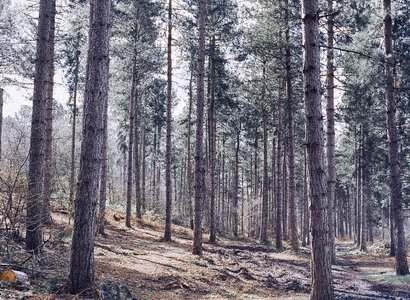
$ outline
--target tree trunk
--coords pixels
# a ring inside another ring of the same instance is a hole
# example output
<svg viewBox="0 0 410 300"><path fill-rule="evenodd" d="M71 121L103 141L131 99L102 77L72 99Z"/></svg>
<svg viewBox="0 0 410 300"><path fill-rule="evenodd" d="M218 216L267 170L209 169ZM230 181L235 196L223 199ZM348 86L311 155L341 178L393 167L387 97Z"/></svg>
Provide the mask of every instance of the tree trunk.
<svg viewBox="0 0 410 300"><path fill-rule="evenodd" d="M384 24L385 50L385 67L386 89L386 101L387 123L387 128L389 148L390 189L390 193L392 214L394 219L394 236L396 236L395 245L396 271L397 275L405 275L409 274L409 269L407 260L406 243L402 211L402 195L400 175L399 154L399 146L397 132L397 120L396 114L397 110L396 101L394 95L394 81L393 72L394 64L392 34L391 0L384 0L384 11L385 15Z"/></svg>
<svg viewBox="0 0 410 300"><path fill-rule="evenodd" d="M26 242L26 249L30 251L38 252L42 242L42 224L43 201L43 178L45 165L46 123L47 98L49 89L47 89L50 72L50 61L51 55L49 55L50 48L50 33L53 13L54 1L40 0L40 6L37 36L37 41L34 88L31 128L29 165L28 176L28 193L26 209L27 213Z"/></svg>
<svg viewBox="0 0 410 300"><path fill-rule="evenodd" d="M267 105L265 97L266 89L266 80L265 76L266 72L266 64L267 63L263 62L262 73L262 94L261 98L262 108L263 134L263 188L262 199L261 222L261 228L260 239L261 243L268 244L268 212L269 214L268 203L269 199L268 198L269 189L268 184L268 152L267 147L268 143L267 120Z"/></svg>
<svg viewBox="0 0 410 300"><path fill-rule="evenodd" d="M216 244L216 226L215 201L215 196L216 192L215 181L216 171L215 173L216 157L216 131L215 108L215 61L214 63L215 56L215 52L216 42L215 35L212 35L211 39L210 52L209 65L210 63L210 99L208 113L208 123L209 151L209 164L210 186L210 233L209 242L212 244Z"/></svg>
<svg viewBox="0 0 410 300"><path fill-rule="evenodd" d="M237 129L236 138L235 157L235 161L233 179L232 202L232 209L231 213L232 219L232 231L234 238L238 237L238 204L239 182L239 159L240 137L241 125L239 122L239 125Z"/></svg>
<svg viewBox="0 0 410 300"><path fill-rule="evenodd" d="M360 251L367 252L367 211L369 196L369 174L367 145L367 141L368 131L367 124L364 124L362 128L362 146L361 155L362 159L361 168L361 176L362 180L361 189L361 199L360 214L359 216L361 220L361 226L359 238Z"/></svg>
<svg viewBox="0 0 410 300"><path fill-rule="evenodd" d="M79 67L79 63L80 51L76 49L75 56L74 82L73 97L73 115L72 124L71 147L71 151L70 174L69 198L70 209L73 210L74 206L74 200L75 178L75 159L76 137L76 133L77 111L77 93L78 83ZM72 213L72 211L69 212Z"/></svg>
<svg viewBox="0 0 410 300"><path fill-rule="evenodd" d="M52 222L50 206L52 189L52 147L53 139L52 135L53 127L53 97L54 63L54 51L55 29L55 18L56 12L55 1L52 1L52 4L50 20L49 43L48 56L48 76L46 88L47 89L46 104L46 117L45 140L45 154L43 186L43 201L42 220L43 224L51 224Z"/></svg>
<svg viewBox="0 0 410 300"><path fill-rule="evenodd" d="M309 186L308 191L311 214L312 256L311 265L311 276L312 280L311 291L311 300L334 300L334 295L331 268L331 260L328 251L328 238L327 210L325 167L324 161L323 120L321 109L320 83L320 60L319 37L319 9L317 0L302 0L303 56L303 79L305 110L305 117L306 139L307 155L308 177Z"/></svg>
<svg viewBox="0 0 410 300"><path fill-rule="evenodd" d="M187 191L186 196L188 199L187 201L189 213L189 222L193 224L193 214L192 191L192 174L191 151L191 142L192 128L191 123L192 113L193 91L193 63L191 63L190 73L189 90L189 99L188 118L188 122L187 145L187 156L186 160L187 164L186 172L187 182ZM193 229L193 226L190 227Z"/></svg>
<svg viewBox="0 0 410 300"><path fill-rule="evenodd" d="M2 136L3 118L3 98L4 92L3 88L0 88L0 161L1 159L2 149L2 145L1 140Z"/></svg>
<svg viewBox="0 0 410 300"><path fill-rule="evenodd" d="M87 62L86 81L84 100L83 138L81 148L80 170L78 181L75 205L73 236L71 251L70 273L69 278L70 292L75 294L90 288L94 286L94 245L96 217L96 210L98 187L101 163L101 154L104 126L104 108L108 99L109 50L109 42L111 23L111 0L92 0L90 6L89 46Z"/></svg>
<svg viewBox="0 0 410 300"><path fill-rule="evenodd" d="M165 224L164 241L171 241L172 226L171 222L172 212L172 177L171 173L172 155L171 150L172 145L171 142L172 124L171 126L172 118L172 74L172 0L169 0L168 15L168 49L167 90L167 102L166 125L166 152L165 156L166 162L166 177L165 181L166 185L166 213Z"/></svg>
<svg viewBox="0 0 410 300"><path fill-rule="evenodd" d="M206 8L207 0L199 0L199 5L198 28L199 32L198 47L198 60L197 64L198 68L197 91L197 109L196 132L195 164L195 200L194 231L193 254L198 255L202 255L202 200L204 196L202 194L203 190L202 186L203 182L202 178L203 174L203 160L202 156L203 152L203 130L204 108L204 86L205 70L204 72L205 56Z"/></svg>
<svg viewBox="0 0 410 300"><path fill-rule="evenodd" d="M281 149L282 143L282 114L281 110L282 92L282 83L279 79L279 85L278 108L278 122L277 137L278 141L277 152L277 172L276 177L277 181L276 188L276 224L275 228L276 246L278 250L282 249L282 166L281 161L282 147Z"/></svg>
<svg viewBox="0 0 410 300"><path fill-rule="evenodd" d="M334 230L335 226L335 188L336 182L335 159L335 141L334 98L334 35L333 0L327 0L328 17L327 28L328 35L327 38L327 72L326 83L327 87L326 91L327 109L326 107L327 117L327 169L328 173L327 184L328 211L329 225L329 244L332 263L336 263L335 244L335 234Z"/></svg>
<svg viewBox="0 0 410 300"><path fill-rule="evenodd" d="M296 199L295 195L296 191L295 170L294 138L293 102L292 76L291 71L291 59L290 40L289 9L289 5L288 0L285 1L286 7L285 13L286 17L286 29L285 34L286 44L285 55L286 83L287 113L288 145L288 150L289 188L289 225L291 240L291 247L294 252L299 252L299 246L297 224L296 203Z"/></svg>
<svg viewBox="0 0 410 300"><path fill-rule="evenodd" d="M137 73L135 64L135 60L134 62L132 78L132 85L130 98L129 111L129 121L128 144L128 158L127 181L127 187L126 210L126 214L125 223L127 227L131 227L131 213L132 197L133 175L133 152L134 142L135 108L136 97L137 81Z"/></svg>
<svg viewBox="0 0 410 300"><path fill-rule="evenodd" d="M100 183L99 206L99 214L97 228L97 233L98 233L104 236L105 234L105 216L106 210L107 192L108 158L107 151L108 153L108 101L106 101L104 108L104 114L103 135L101 157L101 178Z"/></svg>

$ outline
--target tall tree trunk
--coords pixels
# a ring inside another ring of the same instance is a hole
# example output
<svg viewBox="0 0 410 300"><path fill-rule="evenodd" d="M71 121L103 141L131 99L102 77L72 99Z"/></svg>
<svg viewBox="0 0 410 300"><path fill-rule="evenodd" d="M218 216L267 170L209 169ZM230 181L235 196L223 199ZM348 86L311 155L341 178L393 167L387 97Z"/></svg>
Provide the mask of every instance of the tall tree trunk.
<svg viewBox="0 0 410 300"><path fill-rule="evenodd" d="M165 181L166 187L166 213L165 224L164 241L171 241L172 226L171 222L172 212L172 177L171 173L172 155L171 151L172 149L171 139L172 127L171 123L172 121L172 57L172 0L169 0L168 13L168 53L167 86L167 102L166 125L166 152L165 156L166 164L166 177Z"/></svg>
<svg viewBox="0 0 410 300"><path fill-rule="evenodd" d="M308 188L307 175L308 177L307 168L307 152L305 148L304 151L304 168L303 189L303 224L302 241L302 245L305 246L310 244L309 231L309 214L308 193Z"/></svg>
<svg viewBox="0 0 410 300"><path fill-rule="evenodd" d="M189 215L189 221L191 225L192 223L191 229L193 229L193 214L192 191L192 179L191 146L191 142L192 128L191 123L192 113L193 91L193 63L191 63L190 73L189 90L189 99L188 118L188 122L187 145L187 156L186 160L187 164L186 172L187 182L187 193L186 193Z"/></svg>
<svg viewBox="0 0 410 300"><path fill-rule="evenodd" d="M216 227L215 200L215 196L216 192L215 179L216 174L215 170L216 160L216 131L215 108L215 57L216 39L214 33L211 38L210 53L209 63L210 65L210 94L208 114L208 123L209 151L209 165L210 187L210 233L209 242L212 244L216 244Z"/></svg>
<svg viewBox="0 0 410 300"><path fill-rule="evenodd" d="M235 159L235 164L233 170L234 170L233 179L232 202L232 209L231 213L232 219L232 232L234 237L238 237L238 204L239 182L239 159L240 137L241 125L239 121L239 127L238 125L236 136Z"/></svg>
<svg viewBox="0 0 410 300"><path fill-rule="evenodd" d="M134 138L134 160L135 182L135 187L136 209L136 217L140 219L142 218L142 207L141 184L141 170L140 135L140 111L139 109L140 105L139 100L139 96L138 83L135 90L135 114L134 119L135 123Z"/></svg>
<svg viewBox="0 0 410 300"><path fill-rule="evenodd" d="M326 82L327 88L326 92L327 106L326 110L327 114L327 169L328 173L327 184L328 212L329 224L329 244L332 263L336 263L335 244L335 188L336 182L335 159L335 141L334 98L334 31L333 0L327 0L328 17L327 28L328 35L327 38L327 73Z"/></svg>
<svg viewBox="0 0 410 300"><path fill-rule="evenodd" d="M98 187L100 176L101 154L104 126L104 108L108 99L109 50L109 42L111 23L111 0L92 0L90 6L90 14L89 47L87 61L86 82L84 100L84 115L83 138L81 148L80 170L75 203L75 209L69 280L71 293L78 293L94 286L94 240L96 220L96 210Z"/></svg>
<svg viewBox="0 0 410 300"><path fill-rule="evenodd" d="M305 110L305 117L306 139L307 155L308 177L309 186L308 191L311 213L312 256L311 265L311 276L312 280L311 291L311 300L334 300L334 294L331 269L331 260L328 251L328 240L327 209L325 168L324 159L323 124L321 108L320 85L320 60L319 37L319 9L317 0L302 0L303 57L303 79Z"/></svg>
<svg viewBox="0 0 410 300"><path fill-rule="evenodd" d="M385 15L384 22L385 52L385 66L386 88L386 102L387 124L387 128L389 148L390 189L390 194L394 227L395 245L396 271L397 275L405 275L409 274L409 269L407 260L405 236L402 211L402 195L400 175L399 154L399 146L397 132L397 118L396 120L397 106L394 94L394 85L393 72L394 64L392 34L391 0L384 0L384 11Z"/></svg>
<svg viewBox="0 0 410 300"><path fill-rule="evenodd" d="M2 149L2 145L1 140L2 136L3 118L3 100L4 92L3 88L0 88L0 161L1 159Z"/></svg>
<svg viewBox="0 0 410 300"><path fill-rule="evenodd" d="M204 83L205 73L204 69L205 59L205 48L206 16L206 7L207 3L206 0L199 0L199 5L198 28L199 32L198 49L198 60L197 65L198 69L197 90L197 109L196 132L195 164L195 200L194 231L193 254L198 255L202 255L202 202L204 195L202 195L203 189L203 182L202 178L203 174L203 160L202 156L203 152L203 130L204 108Z"/></svg>
<svg viewBox="0 0 410 300"><path fill-rule="evenodd" d="M130 98L129 111L129 121L128 144L128 154L127 183L126 211L125 223L127 227L131 227L131 207L132 203L133 171L133 152L134 142L135 108L136 97L137 81L137 72L135 64L135 59L134 62L132 78L132 85Z"/></svg>
<svg viewBox="0 0 410 300"><path fill-rule="evenodd" d="M50 65L50 34L52 19L52 10L55 5L53 1L40 0L40 7L37 34L37 43L33 103L31 126L30 147L28 178L28 195L26 207L27 213L26 242L26 249L31 251L38 252L42 242L42 229L43 193L43 179L45 164L45 149L46 137L45 133L46 127L46 114L48 91L47 87L48 85Z"/></svg>
<svg viewBox="0 0 410 300"><path fill-rule="evenodd" d="M357 162L357 193L356 198L357 196L356 204L357 202L356 211L356 227L357 231L356 233L357 241L357 245L360 246L361 239L360 239L362 227L361 209L362 205L362 178L363 180L362 171L362 159L363 161L362 155L363 141L361 133L362 132L362 128L360 125L360 134L358 150L357 151L358 155Z"/></svg>
<svg viewBox="0 0 410 300"><path fill-rule="evenodd" d="M276 188L276 224L275 228L276 248L278 250L282 249L282 166L281 161L282 147L281 149L282 143L282 114L281 110L282 92L282 83L279 79L279 84L278 111L278 122L277 137L278 141L277 152L277 166L276 177L277 181Z"/></svg>
<svg viewBox="0 0 410 300"><path fill-rule="evenodd" d="M54 51L55 29L55 23L56 7L55 1L52 2L49 37L49 47L47 55L49 56L48 61L48 76L46 88L47 89L46 104L46 117L45 140L45 154L43 186L43 199L42 220L43 224L51 224L52 222L50 206L51 202L52 184L52 146L53 140L52 136L53 126L53 109L54 65Z"/></svg>
<svg viewBox="0 0 410 300"><path fill-rule="evenodd" d="M142 126L141 131L142 131L141 136L141 144L142 149L141 154L142 174L141 189L141 207L142 213L145 213L146 209L146 158L145 160L146 152L146 141L145 143L146 137L145 139L146 134L144 122L141 122ZM141 106L144 107L144 105ZM144 113L143 111L142 114Z"/></svg>
<svg viewBox="0 0 410 300"><path fill-rule="evenodd" d="M106 101L104 108L104 114L103 135L101 155L101 174L99 200L99 214L97 228L97 233L105 236L105 216L106 212L107 192L108 155L108 101Z"/></svg>
<svg viewBox="0 0 410 300"><path fill-rule="evenodd" d="M269 243L268 242L268 215L269 211L268 206L269 202L268 195L269 191L268 182L268 152L267 147L268 143L267 120L267 105L265 97L266 89L266 63L264 60L262 70L262 94L261 98L262 108L263 134L263 188L262 199L261 222L261 226L260 241L265 244Z"/></svg>
<svg viewBox="0 0 410 300"><path fill-rule="evenodd" d="M359 238L360 251L367 251L367 211L369 196L369 171L368 160L367 143L368 129L367 124L364 124L362 128L362 146L361 155L362 159L361 170L361 176L362 180L361 189L361 201L360 212L359 216L361 220L361 226Z"/></svg>
<svg viewBox="0 0 410 300"><path fill-rule="evenodd" d="M286 10L285 9L286 25L285 38L286 42L285 55L286 84L287 112L288 146L288 150L289 188L289 225L291 240L291 247L294 252L299 252L299 246L297 226L296 201L295 192L296 194L295 167L294 140L294 131L293 108L293 92L292 85L291 62L290 37L289 12L289 5L288 0L285 0Z"/></svg>
<svg viewBox="0 0 410 300"><path fill-rule="evenodd" d="M73 97L73 113L72 124L71 147L71 151L70 174L69 198L70 207L72 211L74 207L75 173L75 158L76 138L76 134L77 112L77 93L78 85L79 67L79 63L80 51L76 49L75 56L74 82Z"/></svg>

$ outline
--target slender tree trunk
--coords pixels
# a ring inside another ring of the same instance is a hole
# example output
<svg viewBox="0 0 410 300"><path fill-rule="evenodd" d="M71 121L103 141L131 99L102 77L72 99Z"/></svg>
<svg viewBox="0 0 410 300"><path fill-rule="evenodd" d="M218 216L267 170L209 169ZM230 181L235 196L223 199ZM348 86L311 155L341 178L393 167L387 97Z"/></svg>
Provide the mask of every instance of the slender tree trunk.
<svg viewBox="0 0 410 300"><path fill-rule="evenodd" d="M83 138L81 148L80 173L79 173L75 206L73 237L71 249L71 256L69 282L71 293L79 293L94 286L94 245L96 218L96 210L98 187L100 176L101 154L104 126L104 109L108 99L109 50L109 42L111 23L111 0L92 0L90 6L90 17L89 46L87 62L86 81L84 101L84 115Z"/></svg>
<svg viewBox="0 0 410 300"><path fill-rule="evenodd" d="M79 67L79 63L80 51L76 49L75 56L75 63L74 78L73 101L72 135L71 136L71 151L70 174L69 198L69 202L71 210L74 208L74 200L75 178L75 158L76 138L76 134L77 112L77 93L78 83Z"/></svg>
<svg viewBox="0 0 410 300"><path fill-rule="evenodd" d="M295 195L296 191L295 170L294 138L293 97L292 83L291 64L290 36L289 13L289 5L288 0L285 1L286 7L285 13L286 17L286 27L285 36L286 42L285 55L286 83L287 113L288 145L288 150L289 188L289 225L291 240L291 247L294 252L299 252L299 246L297 224L296 203L296 199Z"/></svg>
<svg viewBox="0 0 410 300"><path fill-rule="evenodd" d="M108 100L107 100L104 107L104 114L103 135L101 155L101 174L99 198L99 214L97 228L97 233L101 235L105 236L105 216L106 212L107 192L107 187L108 165Z"/></svg>
<svg viewBox="0 0 410 300"><path fill-rule="evenodd" d="M267 105L265 97L266 89L266 64L267 63L263 62L262 73L262 94L261 98L262 108L263 135L263 186L262 201L261 220L261 224L260 241L265 244L269 243L268 242L268 215L269 211L268 206L268 195L269 191L268 184L269 181L268 176L268 152L267 147L268 143L267 120Z"/></svg>
<svg viewBox="0 0 410 300"><path fill-rule="evenodd" d="M367 124L364 124L362 128L362 146L361 155L362 159L361 170L361 176L362 180L361 189L361 203L360 212L359 216L361 220L361 228L359 238L360 251L367 252L367 228L368 230L367 221L367 211L369 196L369 176L368 161L367 156L368 158L367 145L367 137L368 133Z"/></svg>
<svg viewBox="0 0 410 300"><path fill-rule="evenodd" d="M407 260L406 243L402 211L402 195L400 175L399 151L399 147L397 131L397 118L396 120L397 107L396 100L394 96L394 85L393 74L394 64L392 34L391 0L384 0L384 11L385 15L384 22L385 52L385 66L386 88L386 102L387 124L387 128L389 148L390 189L391 207L392 213L394 220L394 236L396 236L395 245L396 271L397 275L405 275L409 274L409 269Z"/></svg>
<svg viewBox="0 0 410 300"><path fill-rule="evenodd" d="M55 29L55 21L56 7L55 1L52 1L52 4L50 20L49 41L49 47L47 55L49 56L48 61L48 77L46 87L46 117L45 140L45 154L43 186L43 201L42 220L43 224L51 224L52 222L50 206L51 202L52 184L52 146L53 140L52 136L53 126L53 109L54 65L54 51Z"/></svg>
<svg viewBox="0 0 410 300"><path fill-rule="evenodd" d="M320 60L319 37L319 8L317 0L302 0L303 57L303 65L306 141L307 153L308 178L309 186L308 191L311 213L311 233L312 237L311 266L311 276L312 280L311 291L311 300L334 300L334 295L331 268L331 260L328 251L328 239L327 210L325 167L324 161L323 120L321 109L320 90Z"/></svg>
<svg viewBox="0 0 410 300"><path fill-rule="evenodd" d="M238 237L238 204L239 182L239 159L240 137L241 125L239 122L239 124L236 135L235 159L235 161L233 179L232 201L232 209L231 213L232 219L232 231L234 238Z"/></svg>
<svg viewBox="0 0 410 300"><path fill-rule="evenodd" d="M134 148L134 160L135 182L135 187L136 209L136 217L140 219L142 218L142 206L141 183L141 168L140 133L140 112L139 108L140 106L139 99L139 95L138 84L136 84L135 97L135 114L134 118L135 120L134 141L135 139Z"/></svg>
<svg viewBox="0 0 410 300"><path fill-rule="evenodd" d="M188 122L187 145L187 160L186 158L187 164L186 172L187 182L187 191L186 196L188 199L189 219L190 224L192 224L191 229L193 229L193 214L192 191L192 179L191 146L191 142L192 128L191 123L192 113L193 91L193 64L191 64L190 74L189 91L189 99L188 118Z"/></svg>
<svg viewBox="0 0 410 300"><path fill-rule="evenodd" d="M276 246L278 250L282 249L282 166L281 161L282 147L281 149L282 143L282 114L281 110L282 92L282 83L280 79L279 86L278 109L278 122L277 137L278 141L277 152L277 172L276 177L277 181L276 188L276 224L275 228Z"/></svg>
<svg viewBox="0 0 410 300"><path fill-rule="evenodd" d="M333 5L333 0L327 0L328 17L327 28L328 35L327 38L327 77L326 81L327 88L326 92L327 106L326 110L327 114L327 171L328 176L327 181L328 215L329 221L329 244L332 263L336 263L335 244L335 234L334 230L335 226L335 188L336 182L335 159L335 141L334 98L334 52L333 48L334 44L334 28Z"/></svg>
<svg viewBox="0 0 410 300"><path fill-rule="evenodd" d="M141 131L142 129L141 138L142 136L141 140L142 146L141 144L142 149L141 154L142 168L142 172L141 191L141 198L142 196L141 205L142 213L145 213L146 209L146 158L145 160L146 153L146 149L145 134L146 136L145 126L142 121L142 126Z"/></svg>
<svg viewBox="0 0 410 300"><path fill-rule="evenodd" d="M136 67L134 64L133 68L132 81L132 85L130 98L129 111L129 121L128 144L128 157L127 180L127 187L126 210L126 214L125 223L127 227L131 227L131 208L132 202L133 170L133 153L134 141L135 109L137 82L137 74Z"/></svg>
<svg viewBox="0 0 410 300"><path fill-rule="evenodd" d="M360 136L359 141L360 139L358 150L357 174L357 197L356 218L357 230L356 234L357 240L357 246L360 247L361 238L362 222L361 214L362 206L362 178L363 180L362 171L362 152L363 142L361 132L362 132L362 128L360 125Z"/></svg>
<svg viewBox="0 0 410 300"><path fill-rule="evenodd" d="M165 224L164 241L171 241L172 227L171 219L172 217L172 177L171 173L172 155L172 143L171 139L172 129L172 0L169 0L168 9L168 53L167 86L167 102L166 125L166 152L165 156L166 164L166 176L165 180L166 188L166 213Z"/></svg>
<svg viewBox="0 0 410 300"><path fill-rule="evenodd" d="M35 70L33 104L31 125L30 148L28 179L28 195L26 207L27 213L26 242L26 249L30 251L39 252L42 242L42 231L43 191L43 179L45 164L45 151L46 137L45 133L46 127L46 114L48 91L47 87L49 79L50 61L51 56L49 55L50 47L50 34L52 19L52 10L54 6L53 1L40 0L40 5L37 35L36 63Z"/></svg>
<svg viewBox="0 0 410 300"><path fill-rule="evenodd" d="M2 136L3 118L3 98L4 92L3 88L0 88L0 161L1 159L2 149L2 145L1 140Z"/></svg>
<svg viewBox="0 0 410 300"><path fill-rule="evenodd" d="M0 159L1 161L2 148L2 144L1 140L2 136L3 118L3 100L4 92L3 88L0 88Z"/></svg>
<svg viewBox="0 0 410 300"><path fill-rule="evenodd" d="M307 152L305 148L304 150L304 168L303 189L303 212L304 210L303 217L304 221L303 222L302 245L305 246L310 244L309 225L309 214L308 193L308 188L307 175L308 177L307 168Z"/></svg>
<svg viewBox="0 0 410 300"><path fill-rule="evenodd" d="M197 109L196 132L195 166L195 200L194 231L193 254L198 255L202 255L202 202L204 195L202 195L203 187L202 188L203 182L202 178L203 174L203 160L202 156L203 152L203 130L204 108L204 83L205 73L204 69L205 59L205 48L206 16L206 7L207 3L206 0L199 0L199 5L198 28L199 32L198 49L198 62L197 64L198 68L197 91Z"/></svg>
<svg viewBox="0 0 410 300"><path fill-rule="evenodd" d="M209 67L210 71L209 84L210 96L209 94L208 117L208 127L209 149L209 166L210 188L209 227L209 243L216 244L216 226L215 217L216 219L215 210L215 180L216 172L215 174L216 154L216 131L215 108L215 49L216 45L215 39L215 35L212 35L211 39L209 61Z"/></svg>

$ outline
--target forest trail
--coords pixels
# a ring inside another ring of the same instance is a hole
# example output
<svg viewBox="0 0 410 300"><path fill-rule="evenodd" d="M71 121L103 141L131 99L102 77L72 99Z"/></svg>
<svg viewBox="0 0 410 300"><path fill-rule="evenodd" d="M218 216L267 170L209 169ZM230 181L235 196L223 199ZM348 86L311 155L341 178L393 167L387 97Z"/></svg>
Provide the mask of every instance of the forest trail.
<svg viewBox="0 0 410 300"><path fill-rule="evenodd" d="M278 253L274 249L249 240L220 239L217 246L205 244L203 257L198 257L191 254L192 235L190 229L179 226L173 226L173 241L169 243L162 242L163 231L161 222L152 218L141 221L133 220L132 228L124 227L124 220L115 221L112 212L108 217L106 229L107 237L98 237L95 244L96 280L98 284L95 288L96 292L101 290L102 283L108 284L112 282L125 287L138 299L177 299L309 299L310 281L309 253L307 248L302 248L301 254L295 255L288 250ZM338 247L338 265L333 267L334 280L337 299L410 299L410 275L400 280L395 276L392 268L394 260L375 250L365 255L361 254L349 243L340 243ZM51 230L51 237L43 254L27 261L22 269L28 273L31 280L31 288L27 291L17 291L12 288L2 286L0 290L0 299L20 299L23 294L27 300L60 299L84 299L66 294L66 279L68 275L69 243L72 228L67 224L67 216L55 215L56 224ZM25 255L14 257L10 264L21 262ZM96 294L95 299L111 299L99 298Z"/></svg>

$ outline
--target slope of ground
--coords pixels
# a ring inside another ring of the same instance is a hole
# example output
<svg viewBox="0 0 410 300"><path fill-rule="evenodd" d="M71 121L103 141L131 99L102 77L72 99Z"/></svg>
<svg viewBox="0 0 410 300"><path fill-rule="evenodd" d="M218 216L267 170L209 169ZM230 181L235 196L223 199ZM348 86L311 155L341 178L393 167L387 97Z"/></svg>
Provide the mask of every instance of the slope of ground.
<svg viewBox="0 0 410 300"><path fill-rule="evenodd" d="M95 250L96 274L97 283L93 290L95 299L118 299L103 291L110 290L115 294L117 289L137 299L256 299L308 299L310 286L309 259L308 249L303 249L301 254L295 255L288 251L277 253L272 248L261 245L249 240L238 240L220 239L217 246L205 244L203 257L198 257L191 254L192 235L190 230L179 226L174 226L173 243L162 242L162 224L149 218L142 221L134 220L132 228L127 228L123 225L124 221L117 214L115 219L109 214L107 225L107 237L97 237ZM65 299L86 299L81 295L68 295L66 280L68 273L71 230L65 214L55 214L56 225L48 229L49 239L42 254L35 257L26 254L16 243L12 258L2 260L4 269L9 265L28 273L32 284L28 287L7 286L3 284L0 288L0 299L34 299L38 300ZM350 245L346 243L338 245L338 265L333 267L335 289L338 299L410 299L410 276L399 278L394 275L393 268L394 260L383 253L372 252L365 255L358 252Z"/></svg>

